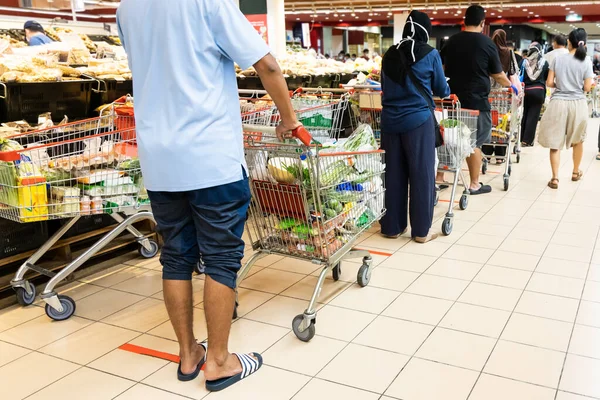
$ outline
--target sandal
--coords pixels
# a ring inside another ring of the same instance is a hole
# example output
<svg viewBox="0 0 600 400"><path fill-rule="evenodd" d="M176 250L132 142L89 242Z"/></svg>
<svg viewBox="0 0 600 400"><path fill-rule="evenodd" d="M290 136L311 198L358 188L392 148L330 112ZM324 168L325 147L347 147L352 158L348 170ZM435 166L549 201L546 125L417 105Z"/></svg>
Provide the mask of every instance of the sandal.
<svg viewBox="0 0 600 400"><path fill-rule="evenodd" d="M382 237L386 238L387 239L396 239L400 237L403 234L407 232L407 228L405 228L405 230L399 234L391 235L385 234L382 232L380 233Z"/></svg>
<svg viewBox="0 0 600 400"><path fill-rule="evenodd" d="M583 172L580 170L577 172L572 173L572 181L579 181L582 177L583 176Z"/></svg>
<svg viewBox="0 0 600 400"><path fill-rule="evenodd" d="M242 372L233 376L210 381L206 380L206 390L213 392L220 391L227 388L240 381L248 377L259 370L263 364L263 358L259 353L243 354L234 353L238 358L242 367Z"/></svg>
<svg viewBox="0 0 600 400"><path fill-rule="evenodd" d="M205 340L204 342L199 342L197 343L205 349L205 355L200 361L197 365L196 369L192 373L188 374L184 374L181 370L181 361L179 365L177 372L177 377L179 381L190 381L196 378L199 374L206 361L206 353L208 344Z"/></svg>
<svg viewBox="0 0 600 400"><path fill-rule="evenodd" d="M548 183L548 187L552 188L553 189L558 189L559 178L552 178Z"/></svg>

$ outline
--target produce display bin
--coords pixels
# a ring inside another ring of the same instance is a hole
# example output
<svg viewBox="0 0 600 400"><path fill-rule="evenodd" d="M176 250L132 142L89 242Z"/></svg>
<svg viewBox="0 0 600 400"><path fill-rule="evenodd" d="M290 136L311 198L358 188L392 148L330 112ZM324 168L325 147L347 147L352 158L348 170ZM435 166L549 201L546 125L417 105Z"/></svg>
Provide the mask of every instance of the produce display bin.
<svg viewBox="0 0 600 400"><path fill-rule="evenodd" d="M108 214L96 214L98 215L93 215L81 217L63 236L63 238L68 238L91 232L95 230L107 227L116 224L116 221ZM68 220L50 220L48 229L52 233L58 231L64 224L68 223ZM22 225L28 225L27 223Z"/></svg>
<svg viewBox="0 0 600 400"><path fill-rule="evenodd" d="M260 79L258 76L251 76L247 77L243 77L245 78L238 77L237 80L239 90L240 89L253 90L264 90L264 88Z"/></svg>
<svg viewBox="0 0 600 400"><path fill-rule="evenodd" d="M289 90L296 90L303 87L304 83L310 78L306 76L297 76L293 75L295 76L288 76L286 79L287 84Z"/></svg>
<svg viewBox="0 0 600 400"><path fill-rule="evenodd" d="M133 84L132 80L119 80L109 79L100 81L100 90L92 90L91 96L90 117L97 116L96 109L103 105L109 104L126 95L133 95Z"/></svg>
<svg viewBox="0 0 600 400"><path fill-rule="evenodd" d="M43 221L26 224L22 224L4 219L0 219L0 259L35 249L41 246L49 238L47 222Z"/></svg>
<svg viewBox="0 0 600 400"><path fill-rule="evenodd" d="M311 75L306 83L306 87L315 88L332 88L333 82L335 78L335 74L327 74L325 75Z"/></svg>
<svg viewBox="0 0 600 400"><path fill-rule="evenodd" d="M0 84L0 122L6 122L22 120L32 123L37 123L39 115L50 112L54 121L61 121L66 115L71 120L87 118L90 111L92 89L98 87L99 81L91 80L84 80L49 82L23 83L16 82Z"/></svg>

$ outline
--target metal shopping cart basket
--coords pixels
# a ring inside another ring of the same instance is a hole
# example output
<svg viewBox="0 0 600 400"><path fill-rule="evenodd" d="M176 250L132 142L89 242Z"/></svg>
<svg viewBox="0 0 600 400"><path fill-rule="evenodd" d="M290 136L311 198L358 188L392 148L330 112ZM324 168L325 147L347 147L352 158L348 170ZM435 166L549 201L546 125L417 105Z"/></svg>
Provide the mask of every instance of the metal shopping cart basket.
<svg viewBox="0 0 600 400"><path fill-rule="evenodd" d="M353 86L345 86L346 89L353 91L352 99L351 102L354 109L357 121L355 125L362 124L367 124L372 128L378 142L380 142L381 134L382 95L381 86L375 85L357 85Z"/></svg>
<svg viewBox="0 0 600 400"><path fill-rule="evenodd" d="M456 96L452 96L446 99L435 99L436 107L436 117L439 121L443 134L444 144L437 149L438 161L438 171L454 173L448 210L442 224L442 233L449 236L453 229L453 211L455 195L460 180L464 189L459 201L459 208L464 211L467 207L470 193L468 189L470 181L463 176L462 167L465 159L473 153L476 145L476 139L477 121L479 112L462 108Z"/></svg>
<svg viewBox="0 0 600 400"><path fill-rule="evenodd" d="M520 162L520 132L521 126L523 89L519 94L515 94L511 89L505 88L493 89L490 93L489 100L491 105L492 125L492 139L490 144L496 146L501 146L506 148L505 156L495 156L496 159L505 160L505 169L503 177L504 186L504 190L507 191L509 187L509 181L512 170L510 154L513 149L516 154L516 163ZM491 156L484 156L482 167L482 173L486 174Z"/></svg>
<svg viewBox="0 0 600 400"><path fill-rule="evenodd" d="M253 199L247 229L255 254L243 267L238 276L239 285L257 260L267 254L276 254L311 262L323 266L307 309L292 320L293 331L300 340L309 342L315 335L316 310L317 300L327 274L332 271L334 280L339 279L341 260L362 257L363 263L358 272L357 279L359 285L365 287L370 280L372 260L368 251L353 249L356 239L384 215L384 193L383 176L385 168L383 151L378 150L355 152L333 150L327 151L318 144L307 146L311 139L303 128L299 129L304 145L294 140L290 143L281 143L274 137L275 127L244 125L245 135L245 150ZM308 132L321 131L309 127Z"/></svg>
<svg viewBox="0 0 600 400"><path fill-rule="evenodd" d="M24 277L30 270L50 278L40 296L46 302L45 313L54 320L65 320L75 312L75 302L70 297L56 294L55 288L58 284L125 230L134 235L140 246L139 251L143 257L150 258L158 253L158 243L147 238L132 225L136 222L145 219L153 220L144 186L138 159L133 116L119 114L115 106L97 118L55 126L10 136L0 140L0 217L22 223L59 219L68 220L49 240L21 265L11 282L19 303L23 305L32 304L36 297L36 288ZM43 269L35 264L81 217L96 214L110 214L119 224L87 250L57 273Z"/></svg>

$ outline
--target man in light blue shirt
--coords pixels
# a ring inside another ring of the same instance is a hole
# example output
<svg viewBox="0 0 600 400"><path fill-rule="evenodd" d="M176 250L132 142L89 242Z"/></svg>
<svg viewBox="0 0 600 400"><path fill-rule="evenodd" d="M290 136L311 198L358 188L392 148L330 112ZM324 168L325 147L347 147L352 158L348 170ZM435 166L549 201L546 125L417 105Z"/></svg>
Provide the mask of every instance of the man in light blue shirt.
<svg viewBox="0 0 600 400"><path fill-rule="evenodd" d="M30 47L31 46L35 46L47 44L53 41L46 35L42 25L35 21L30 20L25 22L24 27L25 35Z"/></svg>
<svg viewBox="0 0 600 400"><path fill-rule="evenodd" d="M228 340L235 299L235 283L244 250L242 236L250 195L244 155L241 121L234 62L244 69L253 65L278 108L283 122L277 129L278 136L283 137L299 126L290 101L285 80L269 49L232 0L122 0L117 16L120 37L127 53L133 76L137 141L142 170L159 230L164 240L162 253L164 300L179 343L181 360L177 379L184 381L195 379L204 365L207 390L215 391L223 389L255 372L263 364L260 354L233 355L228 352ZM200 254L205 267L204 306L208 331L208 343L197 343L193 333L193 301L191 279L193 268L200 260Z"/></svg>

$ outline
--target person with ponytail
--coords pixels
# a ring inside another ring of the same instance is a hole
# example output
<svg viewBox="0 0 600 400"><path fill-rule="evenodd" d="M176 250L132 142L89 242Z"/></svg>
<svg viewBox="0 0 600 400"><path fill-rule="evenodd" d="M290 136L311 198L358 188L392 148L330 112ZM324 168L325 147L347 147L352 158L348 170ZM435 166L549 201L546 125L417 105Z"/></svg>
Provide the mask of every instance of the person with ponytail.
<svg viewBox="0 0 600 400"><path fill-rule="evenodd" d="M432 94L441 97L450 96L450 90L446 81L439 53L428 44L431 31L431 21L427 14L414 10L409 15L403 31L402 40L396 45L391 46L384 56L382 62L382 92L381 144L386 153L386 192L385 203L387 211L381 222L381 232L383 236L393 239L398 237L406 231L408 223L406 214L410 214L411 236L416 242L424 243L434 239L439 235L429 232L432 224L435 195L435 174L436 136L433 110L434 104Z"/></svg>
<svg viewBox="0 0 600 400"><path fill-rule="evenodd" d="M550 149L550 160L552 171L552 177L548 184L549 188L558 189L559 180L560 152L562 148L573 148L573 170L571 180L578 181L584 176L580 168L583 152L583 143L587 134L588 108L585 94L591 90L593 77L592 62L587 56L586 44L587 40L587 32L580 27L570 32L568 39L568 47L569 53L556 57L551 63L547 81L547 86L555 89L540 125L539 142L542 146Z"/></svg>
<svg viewBox="0 0 600 400"><path fill-rule="evenodd" d="M523 82L525 86L523 115L521 124L522 140L522 146L527 147L533 146L537 127L542 107L545 101L546 95L546 82L549 70L549 66L542 54L542 49L540 43L534 42L530 45L528 54L523 61Z"/></svg>

